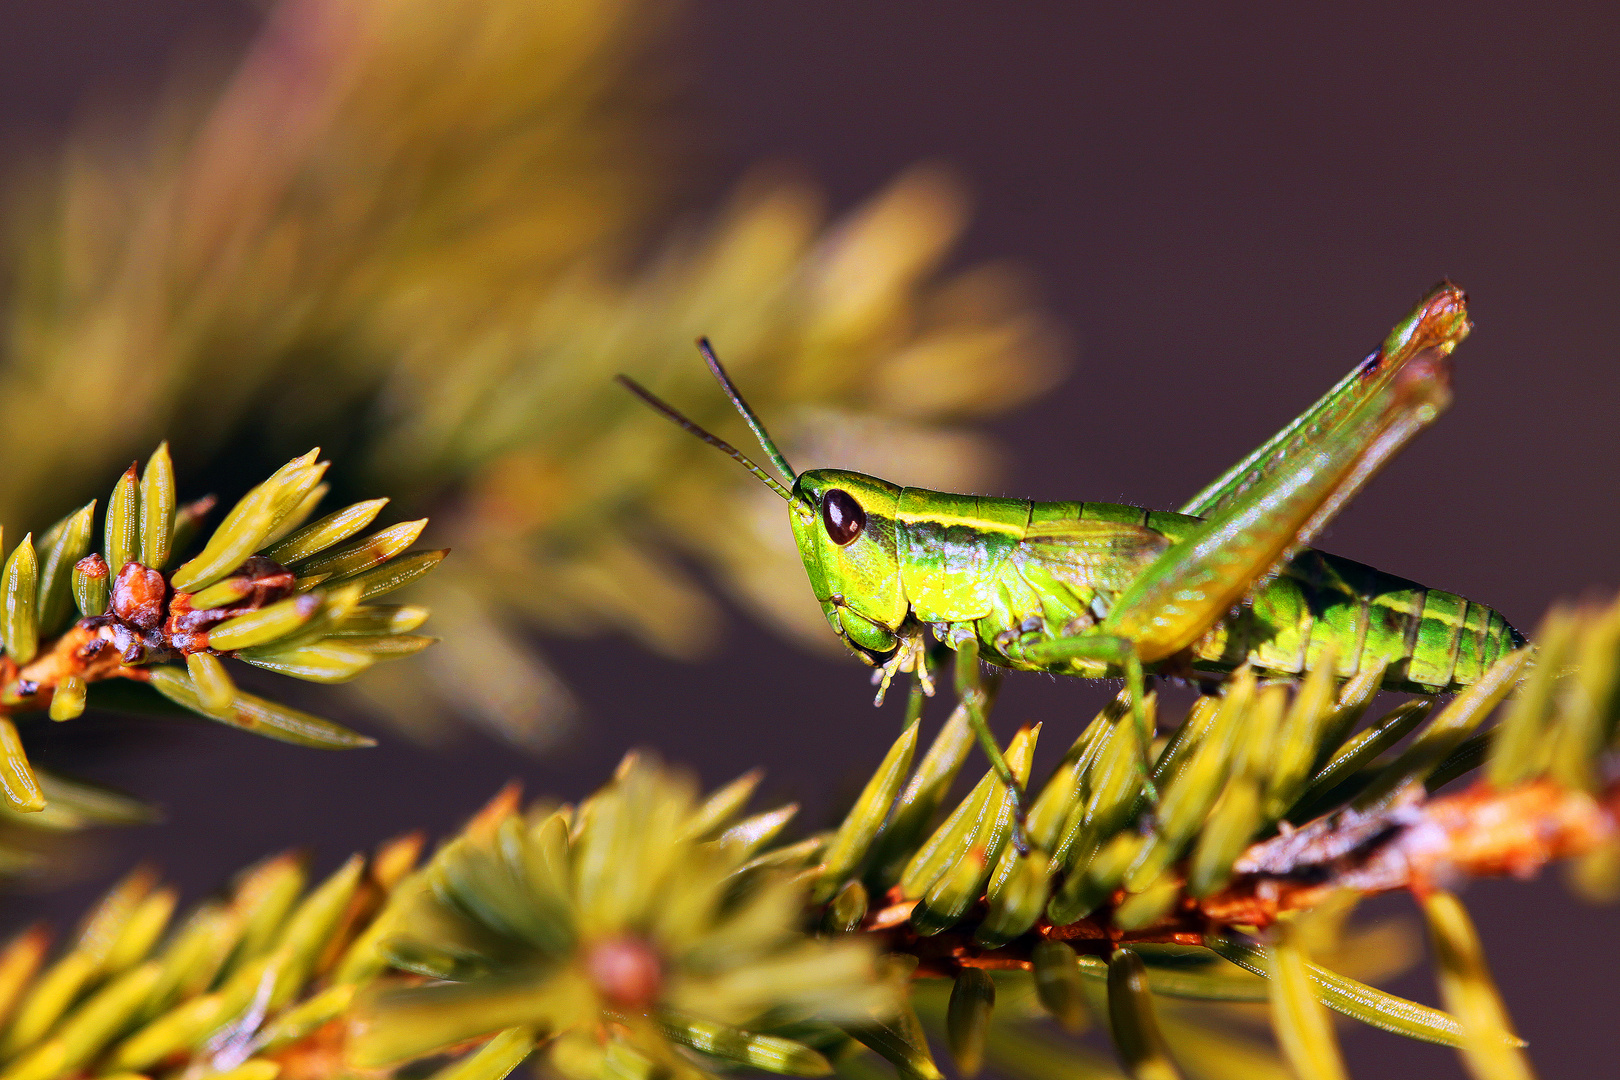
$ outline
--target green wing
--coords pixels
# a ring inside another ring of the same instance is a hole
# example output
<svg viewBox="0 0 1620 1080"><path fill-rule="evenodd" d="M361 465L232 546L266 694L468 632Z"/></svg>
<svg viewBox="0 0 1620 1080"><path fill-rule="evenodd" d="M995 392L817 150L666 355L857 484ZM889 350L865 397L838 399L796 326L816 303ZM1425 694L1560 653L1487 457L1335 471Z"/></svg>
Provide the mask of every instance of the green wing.
<svg viewBox="0 0 1620 1080"><path fill-rule="evenodd" d="M1032 571L1043 571L1074 590L1090 589L1116 595L1171 545L1163 534L1145 526L1105 521L1072 519L1031 523L1018 547L1021 569L1027 578Z"/></svg>

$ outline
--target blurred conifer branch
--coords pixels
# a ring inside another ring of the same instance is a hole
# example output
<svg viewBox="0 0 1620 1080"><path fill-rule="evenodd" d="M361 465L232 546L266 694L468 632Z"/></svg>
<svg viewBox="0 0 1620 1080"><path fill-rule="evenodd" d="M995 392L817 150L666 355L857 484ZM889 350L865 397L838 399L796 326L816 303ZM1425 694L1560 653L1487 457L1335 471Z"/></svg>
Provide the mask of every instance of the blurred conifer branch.
<svg viewBox="0 0 1620 1080"><path fill-rule="evenodd" d="M0 879L25 879L36 885L72 877L83 872L99 853L96 845L83 835L88 830L105 826L126 826L152 823L158 816L148 805L108 787L80 782L36 766L31 769L45 803L43 810L19 811L8 802L0 802Z"/></svg>
<svg viewBox="0 0 1620 1080"><path fill-rule="evenodd" d="M168 433L183 431L189 454L249 437L337 444L366 468L340 480L354 490L382 484L414 510L434 509L463 556L431 597L451 632L424 672L396 669L361 688L386 715L427 736L439 712L466 715L531 748L553 741L573 699L526 639L530 628L561 636L620 631L672 656L695 656L713 637L716 607L668 548L703 564L734 597L804 639L818 623L778 529L746 486L639 412L609 380L621 371L678 396L696 334L712 335L800 455L838 459L936 488L983 487L992 454L964 425L1036 394L1059 372L1057 336L1013 274L996 266L940 275L966 211L954 185L937 171L919 170L830 227L813 193L797 183L755 178L712 220L656 241L670 198L683 187L670 146L671 48L678 4L664 0L285 0L272 8L257 42L211 99L188 90L152 123L85 133L16 208L0 395L0 517L60 514L60 497Z"/></svg>
<svg viewBox="0 0 1620 1080"><path fill-rule="evenodd" d="M646 209L650 151L643 124L661 87L626 70L639 69L668 5L626 2L291 0L272 7L256 43L210 100L191 91L132 135L94 129L72 143L53 174L39 178L12 219L17 251L9 300L0 505L9 514L54 500L62 486L183 424L200 447L244 421L243 408L274 403L282 423L343 419L412 329L399 324L408 301L464 319L491 301L491 289L520 291L627 237ZM41 423L37 410L48 403L53 423Z"/></svg>
<svg viewBox="0 0 1620 1080"><path fill-rule="evenodd" d="M94 499L36 537L31 532L6 549L0 580L0 792L11 815L45 812L52 785L69 797L54 817L61 827L76 814L87 821L128 816L110 795L99 801L61 781L44 781L31 767L14 717L71 721L86 709L94 685L116 679L147 685L171 702L217 722L302 745L334 749L371 745L372 740L336 724L236 688L225 659L317 683L344 683L382 660L411 656L434 641L412 632L428 617L426 608L373 602L432 571L446 551L408 552L427 521L404 522L361 537L388 500L363 501L318 518L314 514L328 491L317 449L294 459L249 492L210 530L203 527L214 498L181 504L166 442L141 466L132 463L115 484L98 523Z"/></svg>
<svg viewBox="0 0 1620 1080"><path fill-rule="evenodd" d="M510 687L515 678L566 707L549 672L513 663L526 655L516 642L496 643L516 623L568 636L617 629L670 656L697 657L711 642L716 614L702 587L662 550L670 544L711 571L732 596L812 647L826 648L825 620L802 586L802 568L775 506L720 461L651 416L611 380L625 370L677 400L705 400L702 368L690 363L690 339L707 332L747 376L754 404L774 416L787 453L811 460L828 458L935 486L977 488L989 481L990 447L953 421L1002 409L1045 387L1058 370L1054 331L1026 308L1016 279L997 267L975 270L939 285L929 279L961 224L960 196L939 173L920 169L831 229L823 229L810 193L795 187L756 185L699 238L673 245L640 277L620 283L585 274L549 293L544 303L480 337L419 341L394 373L386 399L395 411L374 459L376 483L397 486L462 478L466 496L448 527L459 558L429 599L446 623L447 648L423 668L365 688L368 693L390 690L384 713L430 698L434 677L476 696L479 687ZM506 688L485 710L511 738L534 743L550 737L547 712L502 706L516 696ZM736 418L718 409L694 417L725 431Z"/></svg>
<svg viewBox="0 0 1620 1080"><path fill-rule="evenodd" d="M707 1076L741 1067L789 1075L874 1076L885 1058L901 1078L941 1077L927 1034L941 1035L962 1074L1121 1076L1112 1064L1066 1038L1096 1020L1111 1035L1125 1073L1137 1077L1345 1077L1330 1011L1414 1039L1457 1048L1475 1076L1495 1080L1531 1075L1465 910L1448 890L1467 875L1532 873L1553 858L1575 860L1582 891L1612 899L1620 877L1620 782L1613 777L1620 701L1620 600L1604 607L1557 608L1541 629L1542 654L1514 653L1431 717L1432 701L1403 704L1369 719L1377 671L1334 685L1329 663L1299 683L1262 683L1240 672L1218 697L1202 697L1155 748L1156 811L1145 802L1128 711L1113 703L1083 732L1033 796L1028 857L1011 848L1007 798L989 771L958 803L946 797L972 746L961 704L918 759L920 722L907 726L838 827L793 839L794 805L748 813L756 772L703 796L685 776L632 753L605 787L577 806L540 802L526 809L508 788L417 870L420 836L396 840L310 889L298 859L271 859L166 934L175 898L141 870L113 890L49 967L43 930L27 930L0 954L0 1078L38 1080L70 1075L287 1077L422 1076L498 1080L531 1056L568 1080ZM1443 1011L1370 986L1411 962L1415 946L1400 928L1355 929L1347 921L1360 896L1397 887L1417 895L1430 931ZM1022 729L1008 747L1009 762L1026 778L1037 729ZM1483 775L1457 792L1440 789L1483 766ZM1269 1024L1282 1054L1268 1048L1255 1021Z"/></svg>

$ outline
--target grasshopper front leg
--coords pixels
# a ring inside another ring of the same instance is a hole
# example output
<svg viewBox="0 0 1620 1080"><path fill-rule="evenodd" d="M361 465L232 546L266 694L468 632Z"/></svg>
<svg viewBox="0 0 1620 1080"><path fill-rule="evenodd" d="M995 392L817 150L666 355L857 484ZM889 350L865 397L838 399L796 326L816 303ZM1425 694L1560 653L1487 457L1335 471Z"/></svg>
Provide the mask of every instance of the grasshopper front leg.
<svg viewBox="0 0 1620 1080"><path fill-rule="evenodd" d="M979 659L979 644L976 638L968 637L957 643L954 666L957 697L967 712L969 723L998 778L1007 791L1013 812L1013 843L1020 856L1028 855L1030 847L1025 827L1025 808L1022 788L989 727L985 705L989 700Z"/></svg>

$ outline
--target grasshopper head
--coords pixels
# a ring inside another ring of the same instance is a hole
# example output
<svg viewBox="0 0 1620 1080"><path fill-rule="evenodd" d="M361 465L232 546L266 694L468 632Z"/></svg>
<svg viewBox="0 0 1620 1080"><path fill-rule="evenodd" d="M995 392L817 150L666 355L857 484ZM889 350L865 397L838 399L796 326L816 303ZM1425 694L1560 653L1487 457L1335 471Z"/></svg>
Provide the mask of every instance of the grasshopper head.
<svg viewBox="0 0 1620 1080"><path fill-rule="evenodd" d="M813 470L800 474L794 486L789 516L795 539L814 593L833 628L850 647L870 663L882 664L900 644L896 633L907 611L899 570L895 518L901 489L889 482L862 474L838 470Z"/></svg>
<svg viewBox="0 0 1620 1080"><path fill-rule="evenodd" d="M789 482L785 484L721 439L708 432L622 374L618 381L676 424L733 458L788 502L791 526L815 595L834 629L859 656L876 666L891 658L899 646L898 630L907 613L899 572L895 521L900 489L886 481L857 473L834 470L816 470L796 475L731 381L704 338L697 344L710 370L759 441L769 460Z"/></svg>

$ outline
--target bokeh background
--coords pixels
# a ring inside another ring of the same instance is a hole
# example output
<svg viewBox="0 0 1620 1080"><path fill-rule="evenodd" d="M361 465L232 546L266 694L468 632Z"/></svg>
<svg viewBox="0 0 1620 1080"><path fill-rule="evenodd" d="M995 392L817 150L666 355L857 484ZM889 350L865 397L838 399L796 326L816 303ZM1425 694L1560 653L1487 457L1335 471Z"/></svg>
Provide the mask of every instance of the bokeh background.
<svg viewBox="0 0 1620 1080"><path fill-rule="evenodd" d="M940 162L960 176L975 209L951 265L1007 260L1019 268L1068 337L1068 376L1033 402L983 424L1004 451L994 492L1039 498L1096 498L1172 508L1289 418L1365 353L1432 282L1446 275L1471 291L1477 332L1458 354L1455 405L1337 523L1320 546L1492 604L1528 630L1551 599L1620 584L1615 552L1620 269L1620 22L1611 5L1362 4L1330 12L1294 5L1161 5L1150 11L1089 11L1068 3L822 5L707 2L687 4L662 67L657 223L708 214L764 162L819 184L835 214L860 204L916 162ZM564 743L537 757L477 730L431 747L407 740L336 698L320 705L384 738L375 751L324 756L195 722L94 716L38 734L34 757L146 797L163 807L165 823L107 836L80 879L5 900L7 926L44 914L66 923L118 871L150 858L195 897L250 860L294 844L310 847L319 869L406 827L445 832L508 778L571 797L595 787L627 746L652 746L717 783L755 764L818 825L893 737L899 705L872 711L863 669L847 658L806 652L726 600L718 645L695 663L654 654L623 632L544 645L583 708ZM224 67L255 38L264 12L246 0L62 0L51 5L5 0L0 5L0 141L14 162L39 161L88 115L136 114L172 87L177 55L199 72ZM1479 883L1467 893L1509 1005L1544 1077L1598 1075L1612 1068L1620 916L1578 903L1553 880ZM1028 675L1007 680L997 726L1046 720L1049 755L1098 707L1107 689ZM1460 1076L1452 1053L1355 1028L1345 1046L1356 1076ZM254 445L226 442L200 468L222 490L259 472ZM1399 994L1434 1000L1420 973L1389 984ZM685 326L669 331L670 355L686 355ZM1373 905L1376 917L1401 918L1404 901ZM717 544L737 525L713 519Z"/></svg>

